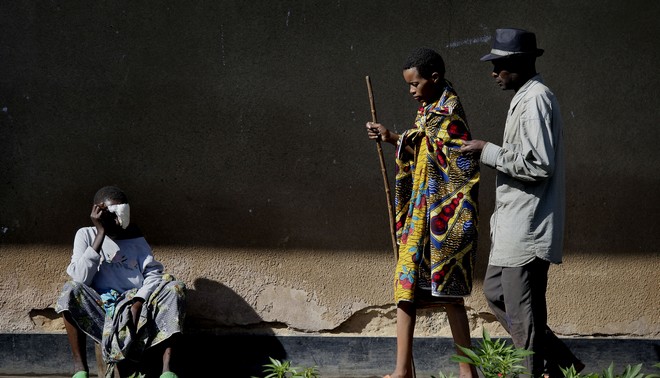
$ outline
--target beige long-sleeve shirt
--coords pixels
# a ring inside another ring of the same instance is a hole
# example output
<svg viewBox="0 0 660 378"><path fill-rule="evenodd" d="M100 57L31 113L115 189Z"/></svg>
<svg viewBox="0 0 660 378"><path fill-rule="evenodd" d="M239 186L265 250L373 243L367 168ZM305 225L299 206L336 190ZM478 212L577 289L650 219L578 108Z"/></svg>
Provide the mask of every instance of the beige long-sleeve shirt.
<svg viewBox="0 0 660 378"><path fill-rule="evenodd" d="M562 257L565 205L565 183L562 132L562 122L558 103L555 96L543 82L540 75L536 75L518 90L511 102L506 122L502 147L488 142L482 151L481 163L497 169L495 209L490 222L492 243L489 264L497 266L514 267L525 265L537 257L553 263L561 263Z"/></svg>

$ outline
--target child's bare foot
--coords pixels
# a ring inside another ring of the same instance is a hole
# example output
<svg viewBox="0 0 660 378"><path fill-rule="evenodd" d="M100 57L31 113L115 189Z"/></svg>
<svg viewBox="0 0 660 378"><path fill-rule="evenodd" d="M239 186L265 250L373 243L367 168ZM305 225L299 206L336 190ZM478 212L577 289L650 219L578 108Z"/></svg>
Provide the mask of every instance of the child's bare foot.
<svg viewBox="0 0 660 378"><path fill-rule="evenodd" d="M400 373L396 372L393 372L393 373L389 375L386 375L382 378L413 378L412 373L408 374L407 372Z"/></svg>
<svg viewBox="0 0 660 378"><path fill-rule="evenodd" d="M459 363L459 378L477 378L478 376L475 366L465 363Z"/></svg>

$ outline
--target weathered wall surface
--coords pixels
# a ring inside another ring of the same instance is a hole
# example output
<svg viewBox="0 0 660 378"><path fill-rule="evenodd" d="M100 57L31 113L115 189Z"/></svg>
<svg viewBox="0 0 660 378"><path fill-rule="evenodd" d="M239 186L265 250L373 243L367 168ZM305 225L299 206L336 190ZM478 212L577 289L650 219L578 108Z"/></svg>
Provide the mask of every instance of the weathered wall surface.
<svg viewBox="0 0 660 378"><path fill-rule="evenodd" d="M130 194L134 216L167 269L188 283L190 327L351 334L394 334L391 283L392 262L385 204L375 147L366 138L363 125L370 117L364 75L372 77L380 121L400 131L410 126L416 107L400 77L401 65L411 48L424 45L441 51L447 62L448 74L462 97L475 137L499 142L511 93L499 92L489 76L491 66L478 60L490 48L490 36L496 27L513 26L537 31L540 48L547 50L537 66L562 103L568 159L568 220L565 264L551 269L550 322L561 334L658 336L660 332L660 288L657 278L660 261L658 134L660 83L654 64L659 59L660 3L602 1L597 7L559 0L543 4L441 1L349 2L292 1L106 2L3 2L0 11L0 332L62 331L51 310L63 281L75 229L87 225L91 196L100 185L118 184ZM476 291L468 301L475 331L483 324L496 330L482 297L480 283L488 256L488 218L492 210L493 172L484 168L481 196L481 241ZM421 317L419 334L449 334L443 315ZM384 146L389 159L393 148Z"/></svg>

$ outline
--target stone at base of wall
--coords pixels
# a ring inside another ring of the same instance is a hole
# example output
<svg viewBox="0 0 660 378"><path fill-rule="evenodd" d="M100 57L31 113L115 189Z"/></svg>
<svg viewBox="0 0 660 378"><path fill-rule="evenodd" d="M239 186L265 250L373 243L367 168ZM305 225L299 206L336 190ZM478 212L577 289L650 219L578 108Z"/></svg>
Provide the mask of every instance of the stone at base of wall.
<svg viewBox="0 0 660 378"><path fill-rule="evenodd" d="M198 333L182 335L181 346L176 356L177 368L182 378L189 376L247 377L260 375L262 365L268 363L268 357L292 361L293 365L302 367L317 366L322 377L379 377L393 369L395 354L395 337L351 337L240 335L214 335ZM0 334L0 376L71 376L72 364L66 334ZM629 364L644 363L643 371L659 373L652 365L660 361L660 339L600 338L568 338L564 341L587 366L585 372L601 372L611 363L615 363L615 371L620 373ZM417 377L429 377L440 372L457 374L457 366L449 360L455 352L451 338L416 338L414 348ZM88 345L89 366L92 372L96 372L93 346L90 341Z"/></svg>

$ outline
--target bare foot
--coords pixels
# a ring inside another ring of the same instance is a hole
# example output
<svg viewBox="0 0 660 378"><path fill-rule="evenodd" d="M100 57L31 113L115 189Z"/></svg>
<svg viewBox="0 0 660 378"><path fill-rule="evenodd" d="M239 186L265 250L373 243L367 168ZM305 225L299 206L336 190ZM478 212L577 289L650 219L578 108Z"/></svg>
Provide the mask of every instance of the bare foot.
<svg viewBox="0 0 660 378"><path fill-rule="evenodd" d="M478 374L475 366L470 364L464 363L459 363L459 378L477 378Z"/></svg>
<svg viewBox="0 0 660 378"><path fill-rule="evenodd" d="M395 372L389 375L386 375L382 378L413 378L412 374L408 374L406 373L400 374Z"/></svg>

